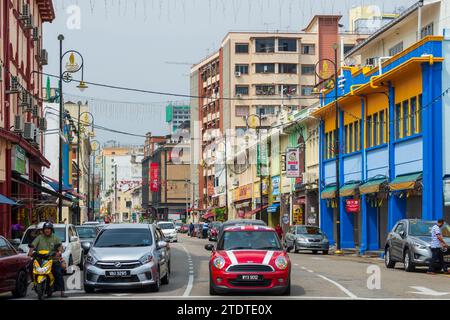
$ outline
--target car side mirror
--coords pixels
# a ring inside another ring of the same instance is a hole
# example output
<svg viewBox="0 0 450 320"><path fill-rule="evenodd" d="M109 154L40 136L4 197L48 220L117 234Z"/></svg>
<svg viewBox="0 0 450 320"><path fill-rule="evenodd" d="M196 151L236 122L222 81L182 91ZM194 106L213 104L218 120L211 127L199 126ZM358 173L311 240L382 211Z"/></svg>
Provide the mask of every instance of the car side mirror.
<svg viewBox="0 0 450 320"><path fill-rule="evenodd" d="M205 250L210 251L214 251L214 245L212 244L208 244L204 246Z"/></svg>
<svg viewBox="0 0 450 320"><path fill-rule="evenodd" d="M159 249L164 248L168 247L167 246L167 242L165 241L159 241L157 245Z"/></svg>
<svg viewBox="0 0 450 320"><path fill-rule="evenodd" d="M402 231L398 234L402 237L400 238L405 238L406 236L406 232L404 231Z"/></svg>

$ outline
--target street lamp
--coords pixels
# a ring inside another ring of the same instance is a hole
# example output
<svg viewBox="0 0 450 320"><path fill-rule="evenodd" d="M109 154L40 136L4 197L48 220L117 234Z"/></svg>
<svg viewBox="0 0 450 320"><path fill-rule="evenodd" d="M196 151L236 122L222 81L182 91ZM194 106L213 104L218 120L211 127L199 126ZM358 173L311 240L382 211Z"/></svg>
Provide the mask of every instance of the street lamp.
<svg viewBox="0 0 450 320"><path fill-rule="evenodd" d="M93 156L92 179L92 200L91 198L92 204L92 217L95 218L95 175L96 155L96 151L100 150L99 149L100 144L97 140L93 140L92 142L91 140L91 149L93 152ZM92 222L95 219L91 219ZM88 179L89 181L89 176Z"/></svg>
<svg viewBox="0 0 450 320"><path fill-rule="evenodd" d="M73 81L72 75L79 72L81 69L82 75L82 79L77 86L80 90L84 91L88 86L84 83L84 59L82 55L78 52L74 50L63 52L63 46L64 36L59 34L58 38L60 46L60 62L59 85L59 100L60 104L59 117L59 127L60 131L59 146L59 187L58 216L58 221L62 221L62 205L63 183L63 143L64 121L64 112L63 89L63 82L69 83ZM66 65L66 71L63 71L63 60L69 54L69 61ZM81 64L77 64L75 59L75 55L78 55L81 59Z"/></svg>
<svg viewBox="0 0 450 320"><path fill-rule="evenodd" d="M259 167L260 185L259 189L260 193L260 199L259 211L258 215L260 220L262 216L263 204L263 183L262 160L262 140L261 136L262 124L263 117L262 108L259 109L259 113L258 115L254 114L247 117L247 127L258 130L259 148L258 162Z"/></svg>
<svg viewBox="0 0 450 320"><path fill-rule="evenodd" d="M337 217L336 222L337 226L336 239L337 237L336 254L342 254L341 245L341 233L340 226L341 222L340 211L340 148L339 121L340 113L338 101L338 43L333 44L334 56L334 61L327 59L323 59L317 62L316 67L316 74L322 82L329 84L333 81L335 109L335 127L336 129L334 150L336 158L336 185L335 200L337 204ZM322 93L316 89L315 89L314 93ZM330 70L329 65L330 65L334 68ZM335 80L332 80L333 76Z"/></svg>

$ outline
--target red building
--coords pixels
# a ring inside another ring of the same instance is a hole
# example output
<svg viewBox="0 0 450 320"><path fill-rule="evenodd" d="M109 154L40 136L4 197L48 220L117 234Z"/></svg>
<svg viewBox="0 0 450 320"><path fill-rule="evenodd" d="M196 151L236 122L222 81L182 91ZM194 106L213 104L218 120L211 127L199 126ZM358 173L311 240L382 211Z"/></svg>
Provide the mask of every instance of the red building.
<svg viewBox="0 0 450 320"><path fill-rule="evenodd" d="M42 27L43 23L54 21L55 15L52 0L2 0L0 4L0 64L1 68L0 77L0 194L15 201L18 205L10 205L0 204L0 234L9 237L16 236L10 227L14 224L20 224L25 227L34 221L38 215L42 217L46 215L45 209L39 205L42 201L43 189L41 185L41 177L42 167L51 165L43 155L42 133L46 127L46 122L42 111L43 83L42 77L39 73L47 63L48 55L42 45Z"/></svg>

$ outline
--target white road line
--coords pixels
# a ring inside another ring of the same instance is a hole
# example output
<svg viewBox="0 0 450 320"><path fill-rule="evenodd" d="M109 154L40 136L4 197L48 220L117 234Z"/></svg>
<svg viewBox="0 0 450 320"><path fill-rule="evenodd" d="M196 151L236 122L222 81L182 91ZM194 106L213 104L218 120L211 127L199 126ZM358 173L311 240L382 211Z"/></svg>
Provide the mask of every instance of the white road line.
<svg viewBox="0 0 450 320"><path fill-rule="evenodd" d="M183 297L188 297L190 294L192 290L194 282L194 272L192 271L189 272L189 277L187 286L184 293L183 292ZM183 244L182 246L187 255L188 259L189 269L192 269L193 271L193 267L192 258L189 252Z"/></svg>
<svg viewBox="0 0 450 320"><path fill-rule="evenodd" d="M349 298L354 299L358 299L358 297L350 291L337 282L326 277L322 275L318 274L317 276L331 283L337 287L349 297Z"/></svg>

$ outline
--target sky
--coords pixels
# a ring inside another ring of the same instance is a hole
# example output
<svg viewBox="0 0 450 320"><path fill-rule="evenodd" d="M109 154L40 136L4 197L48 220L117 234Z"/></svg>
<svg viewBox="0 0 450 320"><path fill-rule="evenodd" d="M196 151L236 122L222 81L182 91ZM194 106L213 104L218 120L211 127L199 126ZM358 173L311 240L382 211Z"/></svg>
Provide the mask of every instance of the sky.
<svg viewBox="0 0 450 320"><path fill-rule="evenodd" d="M163 92L189 94L189 66L217 49L228 31L298 31L304 28L314 14L343 14L342 23L348 27L347 11L354 5L378 5L383 12L391 12L401 7L406 8L415 0L213 0L54 0L56 18L51 24L44 25L44 47L49 51L49 64L44 71L54 75L59 73L59 51L58 34L65 35L64 50L77 50L83 55L85 67L84 74L86 81L124 87ZM137 137L102 131L97 131L96 139L102 143L114 141L118 144L140 145L144 143L144 138L139 136L150 132L155 135L168 134L168 128L165 123L165 106L172 101L188 102L187 99L161 95L155 95L116 90L93 86L81 93L76 87L77 83L64 84L63 90L65 101L87 101L95 118L95 124L105 127L138 135ZM57 79L51 79L51 85L57 87ZM74 75L74 79L79 79L80 75Z"/></svg>

